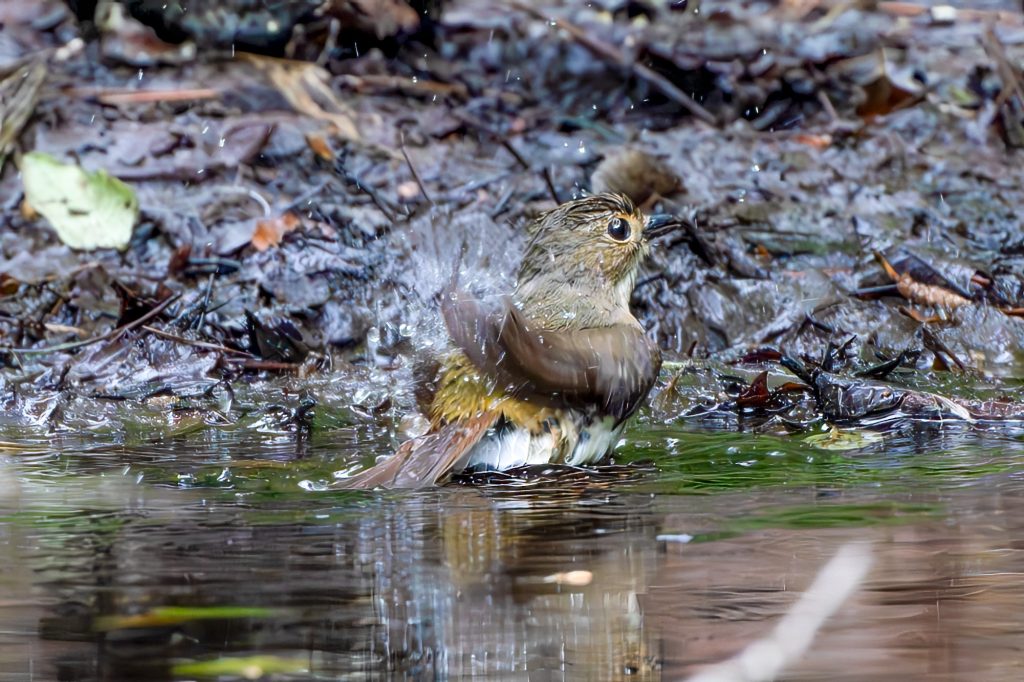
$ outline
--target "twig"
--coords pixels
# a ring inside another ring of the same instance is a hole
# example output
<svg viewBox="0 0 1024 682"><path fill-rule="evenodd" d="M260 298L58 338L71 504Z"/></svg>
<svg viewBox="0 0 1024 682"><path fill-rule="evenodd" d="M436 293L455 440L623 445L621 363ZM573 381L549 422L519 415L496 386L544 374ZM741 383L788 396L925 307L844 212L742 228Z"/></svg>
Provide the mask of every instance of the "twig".
<svg viewBox="0 0 1024 682"><path fill-rule="evenodd" d="M521 155L507 139L501 139L500 143L516 160L525 170L531 171L532 167ZM559 196L553 182L549 169L546 166L541 173L548 190L556 204L561 203Z"/></svg>
<svg viewBox="0 0 1024 682"><path fill-rule="evenodd" d="M155 335L181 344L188 345L209 350L217 351L251 358L255 357L250 353L218 344L190 339L164 331L148 325L143 325L141 328Z"/></svg>
<svg viewBox="0 0 1024 682"><path fill-rule="evenodd" d="M984 43L986 50L995 61L1002 81L1002 89L996 99L997 106L1004 104L1012 94L1016 94L1020 102L1024 103L1024 88L1021 83L1016 69L1006 54L1004 46L995 32L991 27L986 30Z"/></svg>
<svg viewBox="0 0 1024 682"><path fill-rule="evenodd" d="M212 288L216 273L212 272L209 275L204 293L202 304L202 308L195 328L197 331L201 330L205 323L205 317L209 303L212 291Z"/></svg>
<svg viewBox="0 0 1024 682"><path fill-rule="evenodd" d="M616 47L600 41L588 35L585 31L564 19L558 19L558 26L564 30L578 43L592 52L598 57L616 65L628 68L638 77L650 83L668 97L687 109L690 113L711 125L717 125L717 120L712 114L665 77L645 65L627 59L626 55ZM509 5L545 22L550 19L545 13L529 5L512 0Z"/></svg>
<svg viewBox="0 0 1024 682"><path fill-rule="evenodd" d="M457 118L473 128L485 133L507 150L513 157L523 170L530 172L534 172L533 166L520 154L506 137L491 128L484 122L462 112L453 112ZM553 200L557 203L561 203L549 170L546 166L540 173Z"/></svg>
<svg viewBox="0 0 1024 682"><path fill-rule="evenodd" d="M817 96L818 100L824 110L829 117L832 124L840 120L838 115L831 100L823 89L818 89Z"/></svg>
<svg viewBox="0 0 1024 682"><path fill-rule="evenodd" d="M501 145L508 151L524 170L532 170L531 165L520 154L511 143L511 142L506 139L500 139ZM492 132L495 137L499 137L497 134Z"/></svg>
<svg viewBox="0 0 1024 682"><path fill-rule="evenodd" d="M67 351L87 346L107 340L115 340L127 332L141 326L158 315L173 302L179 299L182 294L174 294L163 301L146 314L135 320L102 335L88 339L60 344L42 348L0 348L0 352L5 352L23 355L33 355Z"/></svg>
<svg viewBox="0 0 1024 682"><path fill-rule="evenodd" d="M305 203L320 193L330 184L331 180L326 180L304 192L292 200L283 207L281 211L283 213L300 208Z"/></svg>
<svg viewBox="0 0 1024 682"><path fill-rule="evenodd" d="M985 22L997 22L1005 25L1020 26L1024 21L1024 16L1014 12L999 10L957 8L955 16L958 21ZM901 1L883 1L878 3L877 10L882 13L897 17L906 17L911 18L933 13L935 9L932 5Z"/></svg>
<svg viewBox="0 0 1024 682"><path fill-rule="evenodd" d="M383 197L372 187L365 183L357 176L345 167L343 158L339 158L335 165L335 169L344 177L347 182L353 185L358 189L366 194L391 223L396 223L396 218L394 212Z"/></svg>
<svg viewBox="0 0 1024 682"><path fill-rule="evenodd" d="M191 101L213 99L221 96L217 89L207 88L165 90L134 90L123 88L74 87L63 90L62 94L70 97L87 98L95 98L98 102L109 105Z"/></svg>
<svg viewBox="0 0 1024 682"><path fill-rule="evenodd" d="M225 358L226 361L239 365L247 369L285 371L296 371L300 368L300 364L286 362L245 358Z"/></svg>
<svg viewBox="0 0 1024 682"><path fill-rule="evenodd" d="M424 197L433 206L437 206L428 192L418 171L412 161L405 146L404 132L400 132L400 150L408 166L415 181Z"/></svg>
<svg viewBox="0 0 1024 682"><path fill-rule="evenodd" d="M414 81L406 77L401 77L390 75L341 75L338 80L339 84L357 91L375 90L396 91L402 94L418 96L452 96L462 99L468 99L470 95L468 88L462 84L451 84L428 80L418 79Z"/></svg>

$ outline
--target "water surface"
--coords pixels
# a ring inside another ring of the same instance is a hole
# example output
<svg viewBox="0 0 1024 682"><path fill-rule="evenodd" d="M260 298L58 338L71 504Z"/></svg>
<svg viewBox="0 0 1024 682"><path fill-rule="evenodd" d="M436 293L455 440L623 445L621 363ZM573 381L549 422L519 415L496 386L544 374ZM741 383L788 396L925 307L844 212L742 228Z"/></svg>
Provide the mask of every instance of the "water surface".
<svg viewBox="0 0 1024 682"><path fill-rule="evenodd" d="M0 680L238 679L263 673L274 679L674 680L735 654L770 630L842 544L870 542L875 562L862 588L824 627L806 657L787 671L787 679L874 680L1019 679L1024 621L1024 441L1015 429L927 423L896 430L856 451L825 450L806 443L806 434L783 436L711 431L685 420L668 426L635 425L615 467L593 476L566 474L528 483L458 486L417 493L337 492L319 489L338 472L391 446L367 425L316 429L311 434L261 427L184 429L178 434L25 436L8 430L0 474Z"/></svg>

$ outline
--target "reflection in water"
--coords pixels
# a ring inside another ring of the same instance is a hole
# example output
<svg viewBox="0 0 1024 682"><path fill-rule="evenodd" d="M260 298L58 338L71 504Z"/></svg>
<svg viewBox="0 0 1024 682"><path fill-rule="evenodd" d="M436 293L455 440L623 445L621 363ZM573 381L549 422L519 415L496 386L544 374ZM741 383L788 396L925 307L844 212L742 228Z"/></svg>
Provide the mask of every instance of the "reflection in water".
<svg viewBox="0 0 1024 682"><path fill-rule="evenodd" d="M831 555L848 541L872 541L876 560L864 586L827 624L805 658L787 672L787 679L1016 679L1024 606L1020 441L1006 440L997 449L949 451L937 475L921 475L912 450L884 456L894 478L862 480L868 462L829 455L810 484L805 470L775 454L775 467L790 467L799 486L770 479L752 488L699 495L668 494L685 468L632 483L574 482L530 487L454 487L418 494L310 493L288 485L244 485L240 464L225 478L223 458L196 454L190 481L232 481L222 487L181 487L181 458L125 467L131 453L99 453L64 473L45 452L2 465L0 550L6 564L0 578L0 679L116 680L186 677L182 664L227 657L270 656L284 665L277 677L338 679L675 680L735 654L750 642L767 635ZM764 441L736 435L733 467L754 476ZM259 607L230 613L211 607ZM183 613L158 609L170 606L194 608Z"/></svg>

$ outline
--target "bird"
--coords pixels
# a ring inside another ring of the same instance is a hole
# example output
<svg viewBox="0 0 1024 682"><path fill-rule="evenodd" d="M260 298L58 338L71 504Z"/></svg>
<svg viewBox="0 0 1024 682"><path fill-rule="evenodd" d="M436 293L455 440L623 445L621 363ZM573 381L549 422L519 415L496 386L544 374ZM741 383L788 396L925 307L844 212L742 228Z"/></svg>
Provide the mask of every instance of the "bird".
<svg viewBox="0 0 1024 682"><path fill-rule="evenodd" d="M512 293L477 299L459 291L457 281L442 295L441 310L453 347L443 360L429 411L430 427L425 434L402 443L395 454L364 471L340 480L335 487L346 489L387 488L422 488L445 484L453 474L507 469L538 464L590 465L604 459L617 444L627 420L639 409L655 382L661 366L661 352L629 308L640 267L654 238L670 231L678 222L668 214L644 215L625 194L599 193L568 201L538 216L527 229L528 240Z"/></svg>

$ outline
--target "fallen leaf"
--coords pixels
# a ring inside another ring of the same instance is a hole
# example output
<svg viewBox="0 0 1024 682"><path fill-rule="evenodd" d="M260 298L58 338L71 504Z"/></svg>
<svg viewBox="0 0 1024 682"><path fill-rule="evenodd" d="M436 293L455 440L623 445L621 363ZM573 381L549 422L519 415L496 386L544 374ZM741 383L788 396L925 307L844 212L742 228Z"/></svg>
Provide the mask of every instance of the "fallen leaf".
<svg viewBox="0 0 1024 682"><path fill-rule="evenodd" d="M252 54L240 55L263 71L277 90L296 111L315 119L329 123L339 137L349 140L357 140L362 139L356 127L354 114L351 109L329 86L330 77L328 72L317 64L261 56Z"/></svg>
<svg viewBox="0 0 1024 682"><path fill-rule="evenodd" d="M259 618L270 618L280 614L278 610L261 607L233 606L188 607L167 606L157 607L142 613L130 615L112 615L97 617L94 627L99 632L125 629L162 627L197 621Z"/></svg>
<svg viewBox="0 0 1024 682"><path fill-rule="evenodd" d="M831 146L833 139L830 134L824 134L802 133L794 136L794 141L811 147L820 150L826 149Z"/></svg>
<svg viewBox="0 0 1024 682"><path fill-rule="evenodd" d="M16 294L20 288L21 282L5 273L0 273L0 295L5 296L10 296Z"/></svg>
<svg viewBox="0 0 1024 682"><path fill-rule="evenodd" d="M172 668L173 675L177 677L195 678L210 677L222 678L224 677L241 678L253 680L276 674L291 674L302 673L308 670L306 662L302 660L268 655L259 655L246 657L228 657L188 663L176 663Z"/></svg>
<svg viewBox="0 0 1024 682"><path fill-rule="evenodd" d="M41 87L46 79L48 68L46 59L38 58L21 64L7 73L0 67L0 72L4 76L0 80L0 169L1 171L9 153L16 148L18 139L24 126L31 117L35 109Z"/></svg>
<svg viewBox="0 0 1024 682"><path fill-rule="evenodd" d="M138 200L132 188L102 170L88 172L73 164L65 164L45 153L33 152L22 156L21 166L26 202L47 220L56 231L62 242L73 249L88 250L107 248L123 250L128 246L139 211Z"/></svg>
<svg viewBox="0 0 1024 682"><path fill-rule="evenodd" d="M309 133L305 135L305 139L308 146L318 157L325 161L333 162L335 158L334 152L326 138L322 135L317 133Z"/></svg>
<svg viewBox="0 0 1024 682"><path fill-rule="evenodd" d="M104 3L98 6L95 23L101 34L101 50L104 57L108 59L122 62L131 66L148 67L160 64L185 64L195 59L197 52L195 43L188 41L178 44L170 44L160 39L153 28L145 25L132 17L125 6L117 3Z"/></svg>
<svg viewBox="0 0 1024 682"><path fill-rule="evenodd" d="M771 398L767 383L768 371L763 371L752 380L750 385L743 390L736 400L737 407L763 407Z"/></svg>
<svg viewBox="0 0 1024 682"><path fill-rule="evenodd" d="M809 436L804 439L805 442L819 449L840 451L860 449L882 441L884 436L871 431L857 430L841 430L833 426L829 432Z"/></svg>
<svg viewBox="0 0 1024 682"><path fill-rule="evenodd" d="M296 229L302 223L294 213L288 212L280 216L273 218L257 220L251 242L254 248L261 252L280 244L284 235Z"/></svg>

